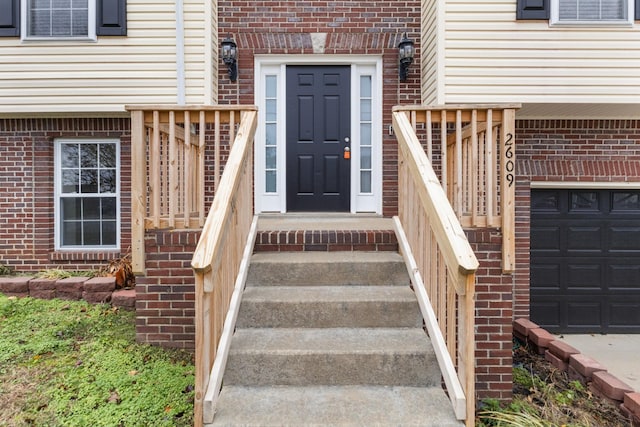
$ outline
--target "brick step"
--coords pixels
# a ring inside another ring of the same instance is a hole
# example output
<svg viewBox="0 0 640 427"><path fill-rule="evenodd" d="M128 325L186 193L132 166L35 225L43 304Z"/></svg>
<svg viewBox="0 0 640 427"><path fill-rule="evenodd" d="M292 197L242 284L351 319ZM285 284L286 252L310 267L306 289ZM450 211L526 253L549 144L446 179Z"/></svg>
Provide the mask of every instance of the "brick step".
<svg viewBox="0 0 640 427"><path fill-rule="evenodd" d="M345 230L331 229L315 230L258 230L254 250L254 252L308 251L391 251L398 252L398 243L394 229L382 230Z"/></svg>

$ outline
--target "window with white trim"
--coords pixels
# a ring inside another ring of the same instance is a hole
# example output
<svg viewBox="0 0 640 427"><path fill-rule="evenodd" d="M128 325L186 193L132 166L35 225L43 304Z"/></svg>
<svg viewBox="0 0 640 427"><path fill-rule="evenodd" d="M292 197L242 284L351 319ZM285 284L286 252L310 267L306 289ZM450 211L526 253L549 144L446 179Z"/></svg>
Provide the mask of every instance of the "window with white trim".
<svg viewBox="0 0 640 427"><path fill-rule="evenodd" d="M278 100L277 96L278 90L278 75L267 75L265 78L265 163L265 193L277 193L277 174L278 170L277 163L277 146Z"/></svg>
<svg viewBox="0 0 640 427"><path fill-rule="evenodd" d="M551 24L633 24L633 2L628 0L552 0L551 17Z"/></svg>
<svg viewBox="0 0 640 427"><path fill-rule="evenodd" d="M96 0L23 0L23 17L24 29L23 38L28 39L95 39L96 35L95 22Z"/></svg>
<svg viewBox="0 0 640 427"><path fill-rule="evenodd" d="M373 97L372 76L368 75L360 75L360 116L359 120L360 128L360 193L372 193L372 119L372 101Z"/></svg>
<svg viewBox="0 0 640 427"><path fill-rule="evenodd" d="M55 140L55 151L56 249L119 249L119 213L120 209L119 160L119 140Z"/></svg>

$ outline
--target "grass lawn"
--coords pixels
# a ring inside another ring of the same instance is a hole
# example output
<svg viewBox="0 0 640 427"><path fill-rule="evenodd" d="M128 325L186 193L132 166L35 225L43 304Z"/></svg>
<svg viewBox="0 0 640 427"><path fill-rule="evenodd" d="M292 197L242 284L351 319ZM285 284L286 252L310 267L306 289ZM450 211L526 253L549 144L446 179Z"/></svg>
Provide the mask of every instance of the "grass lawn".
<svg viewBox="0 0 640 427"><path fill-rule="evenodd" d="M193 399L194 369L191 354L183 351L163 349L135 343L135 313L115 309L107 305L92 305L81 301L41 300L30 298L8 298L0 293L0 426L185 426L193 424Z"/></svg>

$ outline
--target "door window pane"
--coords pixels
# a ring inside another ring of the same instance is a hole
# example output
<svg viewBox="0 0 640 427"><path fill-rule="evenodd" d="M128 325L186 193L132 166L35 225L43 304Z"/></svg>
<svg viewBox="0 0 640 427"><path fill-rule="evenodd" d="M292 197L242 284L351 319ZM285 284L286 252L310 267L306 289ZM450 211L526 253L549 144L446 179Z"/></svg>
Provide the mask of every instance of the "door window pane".
<svg viewBox="0 0 640 427"><path fill-rule="evenodd" d="M613 192L612 209L613 211L620 210L627 211L636 210L640 210L640 191L628 192L621 192Z"/></svg>
<svg viewBox="0 0 640 427"><path fill-rule="evenodd" d="M369 147L362 147L361 150L361 169L371 169L371 148Z"/></svg>
<svg viewBox="0 0 640 427"><path fill-rule="evenodd" d="M598 193L594 192L586 191L572 191L571 194L571 209L569 209L573 211L582 210L599 210L598 197Z"/></svg>
<svg viewBox="0 0 640 427"><path fill-rule="evenodd" d="M536 192L532 192L531 197L531 206L532 210L550 210L557 211L559 208L559 193L556 191L540 191Z"/></svg>
<svg viewBox="0 0 640 427"><path fill-rule="evenodd" d="M360 189L362 193L371 193L371 172L369 171L361 171L361 189Z"/></svg>
<svg viewBox="0 0 640 427"><path fill-rule="evenodd" d="M276 192L277 187L276 186L276 172L274 171L266 171L266 181L265 190L267 193L271 193Z"/></svg>

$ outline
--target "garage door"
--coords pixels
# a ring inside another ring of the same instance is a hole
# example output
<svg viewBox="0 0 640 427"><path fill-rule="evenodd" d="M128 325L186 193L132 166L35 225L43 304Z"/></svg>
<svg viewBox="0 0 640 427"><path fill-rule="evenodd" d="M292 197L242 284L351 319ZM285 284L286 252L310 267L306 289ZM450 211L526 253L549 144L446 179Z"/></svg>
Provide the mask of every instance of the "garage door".
<svg viewBox="0 0 640 427"><path fill-rule="evenodd" d="M640 190L615 190L556 189L550 190L531 190L531 265L530 274L531 296L531 320L553 332L582 333L640 333Z"/></svg>

